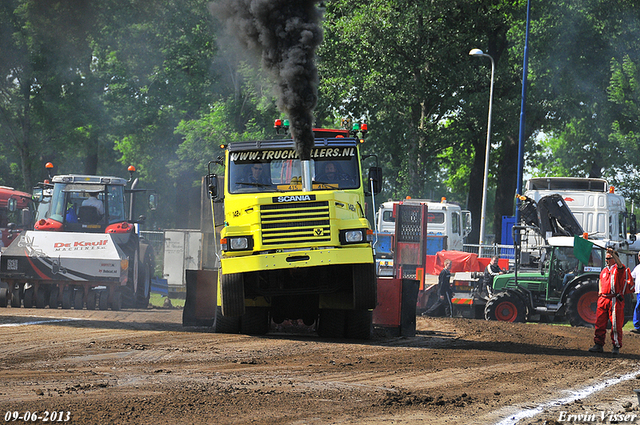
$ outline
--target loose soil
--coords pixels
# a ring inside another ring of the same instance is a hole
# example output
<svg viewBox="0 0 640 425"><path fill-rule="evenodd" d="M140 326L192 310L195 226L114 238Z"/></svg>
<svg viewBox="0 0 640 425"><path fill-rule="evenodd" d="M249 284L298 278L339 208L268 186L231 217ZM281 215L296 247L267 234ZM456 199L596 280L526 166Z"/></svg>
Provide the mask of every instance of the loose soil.
<svg viewBox="0 0 640 425"><path fill-rule="evenodd" d="M456 318L418 318L416 337L392 337L379 328L371 341L325 340L303 325L275 326L267 336L257 337L214 333L204 328L182 328L180 309L154 309L113 312L105 311L0 308L0 334L4 343L0 348L0 418L7 412L69 412L69 424L364 424L377 423L400 424L484 424L511 423L526 424L561 423L570 415L595 415L597 420L589 423L617 423L601 414L627 414L627 423L639 423L638 399L633 390L640 387L640 335L625 333L621 355L587 353L592 343L593 329L543 324L516 324ZM582 389L622 377L622 381L586 397L575 397L565 404L559 401ZM540 410L522 416L522 412L532 409ZM604 351L612 349L609 340Z"/></svg>

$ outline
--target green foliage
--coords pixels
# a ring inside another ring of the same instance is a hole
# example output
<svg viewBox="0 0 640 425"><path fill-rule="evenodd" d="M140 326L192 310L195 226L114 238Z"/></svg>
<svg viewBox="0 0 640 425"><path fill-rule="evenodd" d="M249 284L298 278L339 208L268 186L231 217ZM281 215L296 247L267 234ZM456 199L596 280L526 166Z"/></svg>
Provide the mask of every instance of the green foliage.
<svg viewBox="0 0 640 425"><path fill-rule="evenodd" d="M176 133L183 135L184 139L177 151L179 160L172 164L171 168L177 171L184 171L185 167L191 167L195 166L200 175L207 174L207 162L203 158L213 160L219 157L224 157L224 152L219 145L246 140L256 140L265 139L265 130L263 126L258 126L252 121L246 123L244 132L239 132L231 126L233 121L229 115L229 108L222 101L213 105L211 112L205 115L199 120L182 121L176 128Z"/></svg>

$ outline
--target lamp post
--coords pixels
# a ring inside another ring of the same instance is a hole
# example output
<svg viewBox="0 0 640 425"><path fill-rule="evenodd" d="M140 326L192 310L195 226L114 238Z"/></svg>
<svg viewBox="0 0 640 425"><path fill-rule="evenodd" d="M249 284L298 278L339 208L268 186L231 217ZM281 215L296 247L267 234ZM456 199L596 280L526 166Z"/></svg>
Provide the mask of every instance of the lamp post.
<svg viewBox="0 0 640 425"><path fill-rule="evenodd" d="M491 73L490 94L488 114L487 136L486 145L483 190L480 225L479 248L479 255L482 255L481 249L483 244L485 243L485 232L486 208L488 193L489 156L490 148L491 123L492 113L493 90L495 65L494 60L490 55L483 53L483 51L479 49L472 49L469 53L469 55L479 57L483 56L488 57L491 61Z"/></svg>

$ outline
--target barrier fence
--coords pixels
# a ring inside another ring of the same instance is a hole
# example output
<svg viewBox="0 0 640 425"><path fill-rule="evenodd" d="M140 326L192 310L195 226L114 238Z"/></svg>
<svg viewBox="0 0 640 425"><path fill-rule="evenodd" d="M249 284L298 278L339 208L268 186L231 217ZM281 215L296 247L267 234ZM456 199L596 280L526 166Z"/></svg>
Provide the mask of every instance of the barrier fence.
<svg viewBox="0 0 640 425"><path fill-rule="evenodd" d="M489 245L469 244L465 244L463 249L465 253L466 252L478 254L478 257L482 257L487 258L492 257L496 255L500 258L505 258L513 261L515 257L514 249L513 245L507 245L495 244Z"/></svg>

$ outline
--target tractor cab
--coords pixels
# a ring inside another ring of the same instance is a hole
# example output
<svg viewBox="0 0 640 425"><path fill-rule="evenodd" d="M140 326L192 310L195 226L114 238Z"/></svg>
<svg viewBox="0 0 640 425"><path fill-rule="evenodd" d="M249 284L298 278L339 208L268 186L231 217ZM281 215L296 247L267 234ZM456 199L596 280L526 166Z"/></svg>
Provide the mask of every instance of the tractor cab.
<svg viewBox="0 0 640 425"><path fill-rule="evenodd" d="M78 175L66 175L64 176L55 176L52 181L53 187L48 213L37 221L35 230L101 233L119 233L123 230L129 232L131 226L126 222L125 187L127 180L122 178Z"/></svg>

